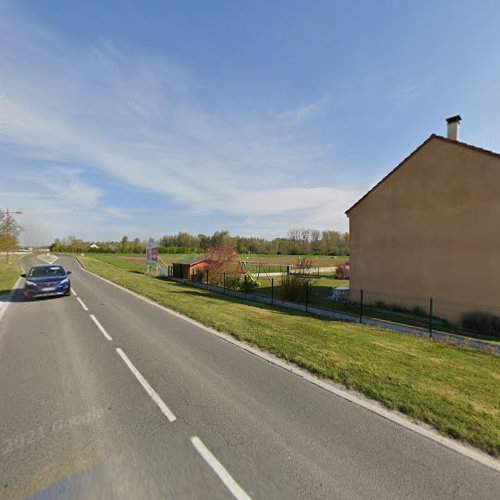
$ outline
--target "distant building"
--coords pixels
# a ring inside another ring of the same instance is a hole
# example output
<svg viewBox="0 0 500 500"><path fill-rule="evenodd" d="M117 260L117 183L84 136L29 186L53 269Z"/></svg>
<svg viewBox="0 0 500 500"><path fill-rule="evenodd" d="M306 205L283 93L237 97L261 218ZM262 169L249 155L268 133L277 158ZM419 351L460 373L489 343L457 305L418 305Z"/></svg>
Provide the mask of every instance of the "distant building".
<svg viewBox="0 0 500 500"><path fill-rule="evenodd" d="M500 316L500 154L457 141L460 116L448 119L448 138L432 135L347 211L350 227L351 301L358 301L359 290L364 289L365 301L398 304L410 308L418 306L428 311L429 297L439 299L439 308L433 313L454 322L458 322L465 312L483 310Z"/></svg>

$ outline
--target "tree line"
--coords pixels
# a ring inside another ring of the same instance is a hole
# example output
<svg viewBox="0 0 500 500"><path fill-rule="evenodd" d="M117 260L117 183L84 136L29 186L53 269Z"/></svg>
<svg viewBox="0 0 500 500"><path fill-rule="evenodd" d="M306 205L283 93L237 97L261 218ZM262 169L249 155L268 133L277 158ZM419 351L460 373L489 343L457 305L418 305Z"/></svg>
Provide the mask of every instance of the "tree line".
<svg viewBox="0 0 500 500"><path fill-rule="evenodd" d="M211 236L203 234L194 235L181 231L174 235L165 235L158 239L159 253L202 253L212 247L229 247L241 254L249 253L299 255L307 254L330 255L349 255L349 233L332 230L320 230L305 228L288 230L286 237L270 239L253 237L231 236L228 230L217 231ZM148 242L155 242L154 237L144 241L139 238L130 239L126 235L119 241L85 241L74 236L61 239L56 239L50 248L55 252L88 252L93 250L90 246L94 243L98 248L93 251L108 253L144 253Z"/></svg>

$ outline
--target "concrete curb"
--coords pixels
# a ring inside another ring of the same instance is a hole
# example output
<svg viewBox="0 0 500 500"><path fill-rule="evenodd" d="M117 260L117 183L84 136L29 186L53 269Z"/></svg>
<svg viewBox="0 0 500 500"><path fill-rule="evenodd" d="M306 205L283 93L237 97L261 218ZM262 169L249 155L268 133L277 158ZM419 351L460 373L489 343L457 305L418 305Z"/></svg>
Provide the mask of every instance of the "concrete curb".
<svg viewBox="0 0 500 500"><path fill-rule="evenodd" d="M75 257L75 259L83 270L87 270L86 269L84 265L79 258L75 256L74 259Z"/></svg>

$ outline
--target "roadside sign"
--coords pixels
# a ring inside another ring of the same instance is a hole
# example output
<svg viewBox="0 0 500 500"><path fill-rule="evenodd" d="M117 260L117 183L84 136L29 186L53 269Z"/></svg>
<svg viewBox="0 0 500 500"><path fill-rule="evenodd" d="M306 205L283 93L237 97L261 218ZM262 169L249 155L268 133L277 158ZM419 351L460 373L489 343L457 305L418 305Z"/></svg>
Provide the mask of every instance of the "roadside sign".
<svg viewBox="0 0 500 500"><path fill-rule="evenodd" d="M147 243L146 248L146 264L149 266L157 266L158 258L158 247L157 243Z"/></svg>

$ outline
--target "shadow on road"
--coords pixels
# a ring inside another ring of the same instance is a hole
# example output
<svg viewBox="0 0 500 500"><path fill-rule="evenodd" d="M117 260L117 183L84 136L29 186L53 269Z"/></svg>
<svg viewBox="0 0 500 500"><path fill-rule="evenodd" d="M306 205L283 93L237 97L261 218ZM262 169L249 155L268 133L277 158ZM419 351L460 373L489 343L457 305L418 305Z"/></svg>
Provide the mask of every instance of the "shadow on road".
<svg viewBox="0 0 500 500"><path fill-rule="evenodd" d="M58 296L52 296L38 297L33 299L25 298L23 292L23 288L16 288L11 295L11 290L7 289L8 290L0 290L0 304L8 302L15 303L26 302L30 302L44 300L48 300L60 297Z"/></svg>
<svg viewBox="0 0 500 500"><path fill-rule="evenodd" d="M10 289L4 290L0 290L0 303L5 302L25 302L26 300L24 297L22 288L19 288L14 290L12 294Z"/></svg>

